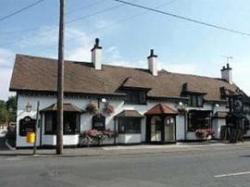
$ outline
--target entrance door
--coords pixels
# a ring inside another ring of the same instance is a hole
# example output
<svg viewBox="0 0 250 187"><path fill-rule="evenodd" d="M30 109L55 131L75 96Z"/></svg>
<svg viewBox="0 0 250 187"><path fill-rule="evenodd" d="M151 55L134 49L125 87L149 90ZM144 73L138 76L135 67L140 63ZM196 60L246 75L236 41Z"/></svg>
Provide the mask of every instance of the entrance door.
<svg viewBox="0 0 250 187"><path fill-rule="evenodd" d="M150 141L153 142L161 142L162 140L162 121L160 117L158 116L153 116L151 120L151 123L150 128L151 126Z"/></svg>
<svg viewBox="0 0 250 187"><path fill-rule="evenodd" d="M163 141L168 142L175 142L176 139L175 134L176 134L175 131L175 117L170 116L166 116L164 120L164 126L165 136L165 140Z"/></svg>

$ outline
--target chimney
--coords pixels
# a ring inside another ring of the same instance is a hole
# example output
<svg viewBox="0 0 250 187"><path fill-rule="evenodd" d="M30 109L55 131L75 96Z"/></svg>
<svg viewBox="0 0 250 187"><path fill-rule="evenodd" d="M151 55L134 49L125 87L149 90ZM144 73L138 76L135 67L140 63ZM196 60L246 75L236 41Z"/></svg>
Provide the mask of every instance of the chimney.
<svg viewBox="0 0 250 187"><path fill-rule="evenodd" d="M227 81L228 83L232 84L233 83L232 80L232 69L229 64L228 62L226 66L223 66L222 70L221 68L221 78Z"/></svg>
<svg viewBox="0 0 250 187"><path fill-rule="evenodd" d="M153 76L157 76L158 75L158 71L157 58L158 56L154 54L154 50L152 48L150 51L150 55L147 57L148 61L148 66L149 70Z"/></svg>
<svg viewBox="0 0 250 187"><path fill-rule="evenodd" d="M91 50L92 55L91 53L91 55L93 64L95 69L97 70L101 70L102 68L102 64L101 60L102 54L102 48L103 47L99 46L99 38L97 38L96 37L94 46Z"/></svg>

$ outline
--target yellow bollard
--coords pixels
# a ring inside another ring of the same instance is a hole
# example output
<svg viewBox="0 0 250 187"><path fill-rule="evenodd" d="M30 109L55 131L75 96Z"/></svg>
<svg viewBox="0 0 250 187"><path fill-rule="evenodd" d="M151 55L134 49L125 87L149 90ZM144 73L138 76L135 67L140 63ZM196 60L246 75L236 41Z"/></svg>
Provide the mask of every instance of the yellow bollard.
<svg viewBox="0 0 250 187"><path fill-rule="evenodd" d="M26 138L27 143L34 144L35 140L35 136L36 136L34 132L28 132Z"/></svg>

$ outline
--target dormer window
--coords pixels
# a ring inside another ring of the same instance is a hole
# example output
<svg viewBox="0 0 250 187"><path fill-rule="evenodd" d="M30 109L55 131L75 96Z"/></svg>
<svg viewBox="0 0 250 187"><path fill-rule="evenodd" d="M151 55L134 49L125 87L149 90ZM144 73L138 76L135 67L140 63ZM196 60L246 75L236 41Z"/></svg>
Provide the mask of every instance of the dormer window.
<svg viewBox="0 0 250 187"><path fill-rule="evenodd" d="M191 94L187 96L189 98L188 103L189 106L192 107L203 107L203 95L199 95Z"/></svg>
<svg viewBox="0 0 250 187"><path fill-rule="evenodd" d="M125 102L127 104L146 104L146 95L145 91L131 90L125 90L127 91L123 91L126 93Z"/></svg>
<svg viewBox="0 0 250 187"><path fill-rule="evenodd" d="M146 104L146 96L149 90L152 90L142 81L138 81L131 77L129 77L125 79L122 85L119 90L120 91L126 94L125 99L125 103L128 104Z"/></svg>
<svg viewBox="0 0 250 187"><path fill-rule="evenodd" d="M182 89L181 96L188 97L188 106L191 107L203 107L204 99L204 95L208 94L204 92L194 91L194 90L189 88L188 83L184 83L182 86Z"/></svg>

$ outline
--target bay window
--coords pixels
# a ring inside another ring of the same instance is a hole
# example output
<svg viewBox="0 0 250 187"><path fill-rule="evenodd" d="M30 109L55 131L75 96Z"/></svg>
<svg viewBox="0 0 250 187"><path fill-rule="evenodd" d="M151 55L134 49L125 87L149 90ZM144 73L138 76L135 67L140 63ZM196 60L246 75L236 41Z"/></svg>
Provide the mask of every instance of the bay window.
<svg viewBox="0 0 250 187"><path fill-rule="evenodd" d="M80 131L80 114L75 112L64 112L63 127L63 134L66 135L71 135L78 134ZM57 113L55 112L46 112L45 115L45 134L50 135L52 135L56 134L57 128Z"/></svg>
<svg viewBox="0 0 250 187"><path fill-rule="evenodd" d="M140 134L141 132L141 118L137 118L128 117L124 118L119 118L118 121L118 129L119 133L124 134Z"/></svg>

